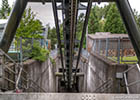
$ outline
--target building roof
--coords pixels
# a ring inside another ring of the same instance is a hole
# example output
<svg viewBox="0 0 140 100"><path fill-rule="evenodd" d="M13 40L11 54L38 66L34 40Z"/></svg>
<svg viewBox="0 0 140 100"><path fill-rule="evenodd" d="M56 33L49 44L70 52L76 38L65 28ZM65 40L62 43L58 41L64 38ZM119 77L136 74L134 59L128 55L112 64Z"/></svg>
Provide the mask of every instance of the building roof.
<svg viewBox="0 0 140 100"><path fill-rule="evenodd" d="M128 34L112 34L108 32L98 32L94 34L88 34L88 38L95 39L100 39L113 38L111 39L116 38L129 38Z"/></svg>
<svg viewBox="0 0 140 100"><path fill-rule="evenodd" d="M2 28L4 28L6 23L7 23L8 20L6 19L0 19L0 28L4 29Z"/></svg>
<svg viewBox="0 0 140 100"><path fill-rule="evenodd" d="M6 19L0 19L0 24L4 24L7 23L8 20Z"/></svg>

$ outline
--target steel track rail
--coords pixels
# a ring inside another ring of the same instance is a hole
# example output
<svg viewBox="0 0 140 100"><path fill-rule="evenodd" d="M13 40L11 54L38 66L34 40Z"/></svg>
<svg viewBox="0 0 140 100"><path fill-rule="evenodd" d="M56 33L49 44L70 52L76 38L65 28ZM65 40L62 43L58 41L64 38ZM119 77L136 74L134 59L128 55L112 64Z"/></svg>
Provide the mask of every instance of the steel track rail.
<svg viewBox="0 0 140 100"><path fill-rule="evenodd" d="M79 51L77 60L75 73L74 78L74 83L76 79L76 77L77 71L80 59L81 52L83 45L84 40L86 32L86 29L88 24L88 20L89 18L92 5L92 0L88 0L88 5L85 18L83 29L82 31L82 35L80 43Z"/></svg>
<svg viewBox="0 0 140 100"><path fill-rule="evenodd" d="M78 0L71 0L71 21L70 22L71 22L71 26L70 26L70 58L69 58L70 59L70 68L69 69L71 71L71 76L70 76L72 78L73 59L74 57L73 56L74 56L74 34L75 34L75 28L76 28L75 22L76 24L77 16L76 15L77 15L76 13L77 13L78 5L77 4L78 3ZM71 81L71 80L70 81ZM71 82L72 83L72 82Z"/></svg>
<svg viewBox="0 0 140 100"><path fill-rule="evenodd" d="M56 0L52 0L53 13L54 15L55 23L57 35L58 42L60 54L61 58L61 62L63 71L63 76L65 82L65 74L64 69L63 56L61 43L60 32L59 24L58 17L57 9Z"/></svg>

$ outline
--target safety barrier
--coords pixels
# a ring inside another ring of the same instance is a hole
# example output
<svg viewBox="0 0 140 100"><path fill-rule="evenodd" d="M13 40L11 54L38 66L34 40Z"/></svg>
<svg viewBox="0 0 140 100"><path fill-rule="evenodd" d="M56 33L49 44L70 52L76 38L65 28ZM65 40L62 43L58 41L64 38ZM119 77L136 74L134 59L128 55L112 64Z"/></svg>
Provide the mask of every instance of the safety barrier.
<svg viewBox="0 0 140 100"><path fill-rule="evenodd" d="M136 67L137 67L137 68L140 73L140 68L139 64L136 64L136 66L133 66L129 68L125 71L124 70L123 75L125 82L127 93L130 94L130 90L129 87L136 84L140 83L140 80L129 83L128 82L127 75L126 74L130 71Z"/></svg>
<svg viewBox="0 0 140 100"><path fill-rule="evenodd" d="M24 68L23 64L21 63L17 63L8 55L0 49L0 84L1 82L0 86L0 90L3 91L19 91L19 90L24 92L25 91L31 90L32 89L31 93L32 92L44 92L46 91L42 88L35 82L29 78L29 74L28 73Z"/></svg>

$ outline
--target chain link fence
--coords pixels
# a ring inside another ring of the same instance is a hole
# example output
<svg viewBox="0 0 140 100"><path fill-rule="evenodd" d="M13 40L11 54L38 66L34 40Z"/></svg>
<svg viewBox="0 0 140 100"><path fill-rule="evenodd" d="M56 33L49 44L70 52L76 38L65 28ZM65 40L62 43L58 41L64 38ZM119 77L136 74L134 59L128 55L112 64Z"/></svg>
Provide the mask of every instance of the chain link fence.
<svg viewBox="0 0 140 100"><path fill-rule="evenodd" d="M92 42L92 46L91 51L95 53L97 53L103 56L105 56L110 59L118 63L134 63L138 61L134 50L130 40L129 38L103 38L99 39L100 38L96 39L93 39Z"/></svg>
<svg viewBox="0 0 140 100"><path fill-rule="evenodd" d="M30 55L32 51L33 47L35 44L41 47L42 48L46 48L46 43L44 39L35 38L37 39L33 38L22 38L22 37L18 39L15 39L11 45L11 46L8 52L10 57L11 57L18 62L24 61L30 58Z"/></svg>

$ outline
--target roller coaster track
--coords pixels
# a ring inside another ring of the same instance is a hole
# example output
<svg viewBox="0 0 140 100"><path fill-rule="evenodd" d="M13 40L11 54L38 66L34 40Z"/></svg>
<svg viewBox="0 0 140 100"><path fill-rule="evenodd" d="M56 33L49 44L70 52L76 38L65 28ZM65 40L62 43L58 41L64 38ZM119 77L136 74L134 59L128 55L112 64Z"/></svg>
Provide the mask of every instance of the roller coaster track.
<svg viewBox="0 0 140 100"><path fill-rule="evenodd" d="M64 12L65 12L64 14L65 18L64 21L64 25L68 27L64 27L65 33L65 54L66 60L65 58L66 73L67 79L66 77L67 81L67 87L69 91L71 87L72 89L71 83L72 85L71 79L72 81L72 72L73 64L74 48L74 40L75 42L74 36L76 27L77 13L78 9L77 11L78 7L78 0L64 0L63 4Z"/></svg>
<svg viewBox="0 0 140 100"><path fill-rule="evenodd" d="M76 28L77 13L78 5L78 0L74 0L68 1L70 0L64 0L62 3L63 9L62 13L63 11L64 28L64 32L63 36L64 35L65 54L65 58L66 74L66 81L67 79L66 83L68 90L70 90L72 82L71 83L72 76L73 60L74 52L73 54L74 50L74 40L75 42L74 36ZM57 31L57 35L58 39L59 47L61 58L62 67L63 71L63 76L65 82L65 74L64 70L63 57L61 44L60 33L58 22L58 17L57 12L56 1L54 0L52 0L53 10L54 11L55 23ZM65 27L66 26L68 27Z"/></svg>

